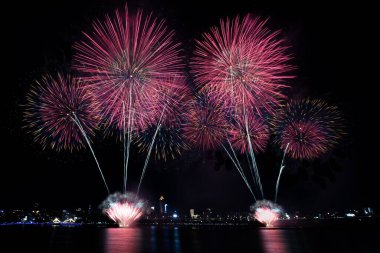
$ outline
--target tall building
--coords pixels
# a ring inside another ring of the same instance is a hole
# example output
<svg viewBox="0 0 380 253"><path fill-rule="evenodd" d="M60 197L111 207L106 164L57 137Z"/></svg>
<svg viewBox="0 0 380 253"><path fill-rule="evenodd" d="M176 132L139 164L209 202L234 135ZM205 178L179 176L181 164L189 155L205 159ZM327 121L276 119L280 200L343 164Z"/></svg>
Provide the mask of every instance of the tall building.
<svg viewBox="0 0 380 253"><path fill-rule="evenodd" d="M163 202L164 198L161 194L161 197L159 199L160 213L162 216L163 212Z"/></svg>

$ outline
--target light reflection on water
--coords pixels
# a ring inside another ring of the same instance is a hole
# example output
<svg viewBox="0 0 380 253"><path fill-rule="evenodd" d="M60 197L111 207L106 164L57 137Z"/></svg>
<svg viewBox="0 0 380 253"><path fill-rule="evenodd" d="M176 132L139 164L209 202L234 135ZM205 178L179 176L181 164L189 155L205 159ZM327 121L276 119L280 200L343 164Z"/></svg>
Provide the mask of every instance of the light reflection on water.
<svg viewBox="0 0 380 253"><path fill-rule="evenodd" d="M140 244L142 236L141 229L137 227L131 227L129 228L110 228L106 229L105 236L105 252L110 253L116 253L123 252L132 253L136 253L140 252Z"/></svg>
<svg viewBox="0 0 380 253"><path fill-rule="evenodd" d="M192 249L183 248L181 244L181 232L182 234L182 239L189 239L194 240L199 235L197 230L191 232L177 227L160 227L152 226L148 229L139 227L125 228L109 228L105 230L105 248L104 252L109 253L114 253L125 252L130 253L149 252L153 253L164 252L171 252L175 253L188 252L202 252L202 244L207 247L209 247L203 244L221 244L215 247L219 247L227 241L220 241L217 235L214 239L212 235L215 231L209 231L210 238L206 237L209 240L202 240L197 243L193 242ZM261 251L264 253L288 253L299 252L292 247L292 249L289 248L289 240L292 241L286 231L278 229L258 229L252 236L256 235L261 243ZM259 252L259 245L250 245L249 244L241 245L250 248L257 248L256 252Z"/></svg>
<svg viewBox="0 0 380 253"><path fill-rule="evenodd" d="M153 226L148 230L139 227L123 228L107 228L105 234L105 253L116 253L125 252L130 253L149 252L153 253L164 252L182 253L180 236L181 230L177 227L172 228L166 227L159 227ZM290 253L295 251L289 251L288 244L289 243L283 230L275 229L259 229L258 232L259 237L262 244L262 253ZM196 252L200 252L201 248L197 248Z"/></svg>
<svg viewBox="0 0 380 253"><path fill-rule="evenodd" d="M290 253L289 249L288 248L288 243L286 240L283 230L275 229L259 229L259 233L260 235L264 253Z"/></svg>
<svg viewBox="0 0 380 253"><path fill-rule="evenodd" d="M178 253L208 253L212 252L225 253L277 253L292 253L343 252L347 253L368 252L380 252L380 231L375 229L341 228L280 229L262 229L258 228L202 226L198 227L185 226L181 227L161 226L122 228L74 227L28 226L0 226L0 252L27 252L80 253L88 252L95 253Z"/></svg>
<svg viewBox="0 0 380 253"><path fill-rule="evenodd" d="M137 227L125 228L109 228L105 230L105 241L104 243L105 247L104 252L109 253L114 253L125 252L129 253L150 252L152 253L165 252L182 253L179 228L177 227L172 228L168 227L162 227L158 228L152 225L149 229Z"/></svg>

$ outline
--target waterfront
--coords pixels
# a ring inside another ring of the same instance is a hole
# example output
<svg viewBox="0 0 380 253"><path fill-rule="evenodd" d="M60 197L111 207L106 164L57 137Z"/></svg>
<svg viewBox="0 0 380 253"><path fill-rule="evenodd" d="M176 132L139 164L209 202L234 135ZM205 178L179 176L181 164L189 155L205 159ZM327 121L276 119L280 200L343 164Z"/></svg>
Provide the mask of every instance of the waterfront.
<svg viewBox="0 0 380 253"><path fill-rule="evenodd" d="M120 252L137 253L149 253L170 252L174 253L233 252L267 253L272 252L290 253L303 252L377 252L380 248L380 232L370 227L325 227L281 229L277 228L256 228L244 226L231 226L227 227L209 226L141 226L129 228L118 228L87 226L79 226L71 227L63 226L20 225L16 226L0 226L0 240L2 247L1 252L91 252L114 253Z"/></svg>

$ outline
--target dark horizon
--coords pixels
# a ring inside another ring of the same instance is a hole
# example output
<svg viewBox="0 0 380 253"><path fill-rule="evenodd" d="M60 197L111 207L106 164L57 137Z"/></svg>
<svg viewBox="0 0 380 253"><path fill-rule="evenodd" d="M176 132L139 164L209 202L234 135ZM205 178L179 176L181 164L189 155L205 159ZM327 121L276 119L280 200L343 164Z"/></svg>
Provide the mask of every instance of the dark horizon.
<svg viewBox="0 0 380 253"><path fill-rule="evenodd" d="M273 30L282 29L281 34L290 44L297 78L291 81L292 96L320 98L338 106L344 115L347 134L342 142L330 155L312 162L296 162L289 159L280 187L279 202L286 210L310 212L334 209L355 208L368 206L380 211L380 203L375 189L379 173L375 161L376 133L375 94L369 61L374 53L370 41L370 7L353 5L335 6L324 3L314 5L289 3L280 4L264 1L236 1L232 4L224 0L216 5L192 1L183 3L164 1L140 1L128 1L129 9L143 8L166 20L169 27L176 30L178 40L182 41L187 61L194 46L194 39L199 38L210 26L217 25L220 18L231 17L252 13L269 19L268 26ZM6 114L0 128L4 134L2 157L3 165L0 180L0 209L11 208L26 208L37 202L48 208L67 208L91 205L98 206L107 196L105 188L89 151L85 149L72 154L45 150L23 129L21 104L25 103L25 96L31 84L43 74L68 69L73 53L72 44L82 38L82 31L88 31L92 20L97 18L102 20L105 14L112 13L115 8L123 8L125 1L62 1L15 4L8 11L16 15L7 28L9 46L4 47L7 67L3 80L2 107ZM253 200L240 177L225 154L220 151L203 152L192 149L176 160L167 162L151 160L142 188L142 196L150 200L157 200L161 194L179 210L212 208L222 210L248 210ZM103 140L100 134L94 141L94 147L112 191L122 191L122 144L110 138ZM265 154L258 155L258 164L267 198L273 200L275 182L282 155L276 146L272 145ZM130 165L129 189L135 191L145 155L132 148L132 159Z"/></svg>

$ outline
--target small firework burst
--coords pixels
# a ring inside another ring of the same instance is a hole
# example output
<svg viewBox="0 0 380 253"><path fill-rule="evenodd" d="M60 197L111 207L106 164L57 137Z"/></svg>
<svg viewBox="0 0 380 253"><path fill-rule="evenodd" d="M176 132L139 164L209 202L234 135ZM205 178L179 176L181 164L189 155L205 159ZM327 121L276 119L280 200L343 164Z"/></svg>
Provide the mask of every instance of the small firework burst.
<svg viewBox="0 0 380 253"><path fill-rule="evenodd" d="M313 100L309 99L303 99L301 100L293 100L286 104L280 112L275 117L273 122L274 126L274 130L276 135L275 142L279 144L281 149L285 150L286 146L288 145L287 153L293 158L298 159L314 159L326 153L335 146L342 135L342 119L336 106L332 106L325 102L317 99Z"/></svg>
<svg viewBox="0 0 380 253"><path fill-rule="evenodd" d="M184 138L183 130L182 130L180 125L165 125L167 124L161 126L158 130L157 135L153 144L153 152L156 159L160 159L165 160L170 159L175 159L176 157L181 155L182 151L190 149L188 145ZM141 152L148 152L150 145L152 145L152 141L155 133L157 129L157 125L148 127L142 132L137 133L137 135L134 140L137 146Z"/></svg>
<svg viewBox="0 0 380 253"><path fill-rule="evenodd" d="M253 205L250 208L253 213L253 217L261 223L265 225L267 227L272 227L275 221L277 221L279 217L280 217L282 212L282 208L278 205L270 201L266 200L261 200L259 201L258 201Z"/></svg>
<svg viewBox="0 0 380 253"><path fill-rule="evenodd" d="M153 98L157 97L162 88L172 88L175 84L166 81L174 76L182 76L182 59L180 55L179 43L174 42L173 31L169 31L164 22L152 17L152 14L145 15L140 9L136 14L131 16L126 5L124 11L116 10L114 16L106 16L105 21L94 21L92 33L84 33L86 39L74 45L76 52L74 56L74 68L81 73L81 78L87 81L91 89L97 97L102 109L102 115L106 125L115 126L119 129L123 129L126 120L129 129L140 129L149 124L143 121L150 118L146 117L137 118L139 115L143 115Z"/></svg>
<svg viewBox="0 0 380 253"><path fill-rule="evenodd" d="M264 151L267 145L270 136L269 129L265 122L260 117L250 114L245 121L243 116L239 117L232 125L229 131L229 138L233 147L238 150L242 153L246 153L250 150L248 138L247 138L249 134L249 136L252 146L253 151L256 153ZM249 132L247 136L247 131Z"/></svg>
<svg viewBox="0 0 380 253"><path fill-rule="evenodd" d="M266 26L266 20L262 20L258 18L254 18L250 15L246 15L243 19L237 17L233 19L220 20L220 27L212 27L210 32L203 34L202 40L198 40L194 53L195 55L191 62L192 73L194 74L196 83L204 90L217 97L223 97L223 103L228 107L234 107L239 108L243 107L254 108L255 112L260 115L266 112L273 113L276 106L280 104L281 99L285 97L281 92L287 86L284 84L286 79L293 78L288 72L293 68L289 63L290 57L288 53L283 39L278 39L279 31L272 32Z"/></svg>
<svg viewBox="0 0 380 253"><path fill-rule="evenodd" d="M225 117L225 113L219 105L210 101L206 96L200 94L192 103L189 109L186 114L187 115L187 119L183 125L183 129L186 137L190 144L201 148L206 150L215 148L219 146L225 139L227 135L227 131L228 125Z"/></svg>
<svg viewBox="0 0 380 253"><path fill-rule="evenodd" d="M27 124L26 126L34 136L35 141L41 143L44 148L49 147L55 150L70 150L79 149L85 146L85 138L82 131L83 130L87 136L94 136L94 131L97 127L99 122L99 109L92 93L88 90L83 82L68 75L66 76L59 73L55 76L47 75L42 77L41 81L37 81L28 94L24 114L24 119Z"/></svg>
<svg viewBox="0 0 380 253"><path fill-rule="evenodd" d="M119 225L119 227L129 227L144 214L144 200L138 199L136 195L132 193L127 193L123 194L115 193L111 195L103 202L101 206L105 214Z"/></svg>

